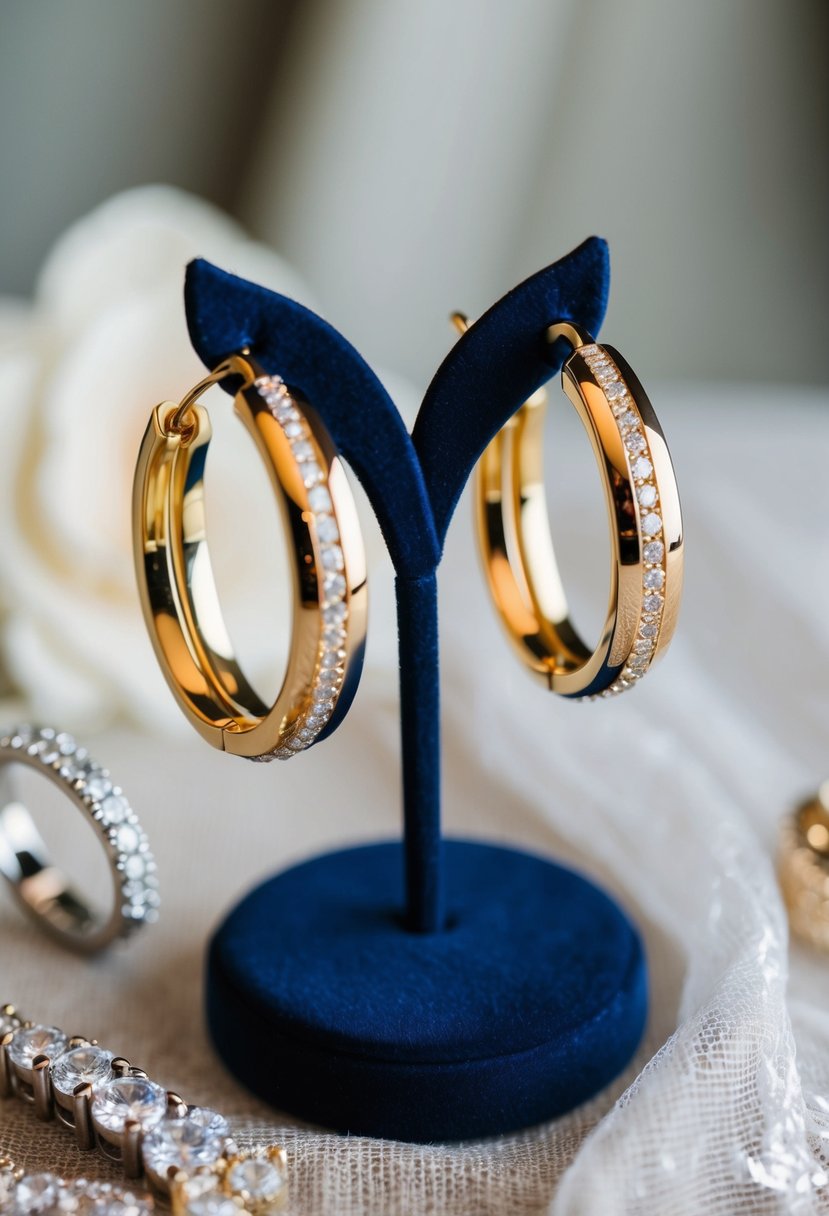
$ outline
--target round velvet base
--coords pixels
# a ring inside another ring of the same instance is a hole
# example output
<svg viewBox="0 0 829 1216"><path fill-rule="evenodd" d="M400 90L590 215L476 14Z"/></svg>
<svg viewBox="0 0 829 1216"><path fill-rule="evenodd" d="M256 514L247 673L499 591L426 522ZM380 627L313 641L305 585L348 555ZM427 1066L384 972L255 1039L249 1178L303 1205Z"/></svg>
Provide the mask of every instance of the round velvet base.
<svg viewBox="0 0 829 1216"><path fill-rule="evenodd" d="M480 843L451 840L443 845L448 914L445 931L425 936L407 932L401 922L403 857L400 843L377 844L321 856L274 877L248 895L218 930L209 953L207 999L209 1026L219 1054L238 1079L273 1106L312 1122L353 1133L420 1142L475 1138L503 1133L558 1116L596 1093L623 1069L639 1043L647 1013L646 964L638 935L617 904L584 877L532 854Z"/></svg>

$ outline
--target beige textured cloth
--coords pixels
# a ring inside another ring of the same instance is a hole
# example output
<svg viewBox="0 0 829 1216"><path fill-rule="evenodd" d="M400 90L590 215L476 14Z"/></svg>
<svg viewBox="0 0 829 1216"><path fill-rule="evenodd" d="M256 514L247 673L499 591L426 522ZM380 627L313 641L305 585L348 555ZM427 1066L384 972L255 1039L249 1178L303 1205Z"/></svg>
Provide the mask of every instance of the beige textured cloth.
<svg viewBox="0 0 829 1216"><path fill-rule="evenodd" d="M253 766L215 752L192 737L161 741L120 728L91 742L139 811L158 857L164 902L160 924L105 958L80 962L40 937L5 898L0 901L0 999L12 1000L30 1017L99 1039L193 1102L211 1104L230 1115L243 1139L278 1138L289 1149L293 1208L304 1216L541 1216L555 1199L557 1213L679 1214L825 1211L820 1184L774 1173L781 1160L801 1162L803 1105L818 1112L825 1072L813 1071L801 1097L783 999L785 944L769 863L777 819L789 801L824 774L829 641L824 634L826 571L817 569L816 522L799 498L819 475L829 422L809 395L788 401L783 424L778 398L705 393L654 394L674 450L686 509L689 555L686 602L674 650L639 689L609 704L572 705L543 693L517 666L487 605L463 504L441 575L447 831L515 842L574 863L606 884L632 913L646 937L653 996L647 1039L626 1075L581 1109L547 1126L484 1144L417 1146L341 1137L301 1126L255 1101L224 1072L207 1043L201 1010L203 948L214 925L248 887L287 864L325 849L393 834L399 825L396 705L393 678L374 674L364 683L347 724L330 742L285 765ZM606 574L590 560L603 519L597 482L586 462L560 469L554 500L569 525L557 527L577 608L593 605ZM0 1103L0 1144L27 1166L103 1174L101 1159L79 1155L62 1129L36 1123L28 1108ZM800 1021L820 1048L829 968L800 959L793 973ZM763 649L765 611L782 622L788 610L796 621L783 665ZM381 634L391 595L378 576L374 610ZM663 1044L660 1053L620 1107L613 1103ZM56 812L55 824L75 837L76 818Z"/></svg>

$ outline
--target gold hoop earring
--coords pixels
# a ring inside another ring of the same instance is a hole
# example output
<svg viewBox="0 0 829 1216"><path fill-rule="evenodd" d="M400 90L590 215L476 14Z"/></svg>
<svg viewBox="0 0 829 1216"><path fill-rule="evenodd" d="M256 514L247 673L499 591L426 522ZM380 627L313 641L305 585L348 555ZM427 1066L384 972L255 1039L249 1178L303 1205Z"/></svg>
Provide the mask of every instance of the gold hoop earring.
<svg viewBox="0 0 829 1216"><path fill-rule="evenodd" d="M564 338L574 348L562 367L562 385L588 433L604 484L612 544L611 585L608 610L600 641L594 649L586 645L572 623L550 536L543 476L543 430L547 394L542 390L529 399L484 450L476 471L477 532L489 589L509 636L521 658L554 692L573 698L614 695L634 685L669 644L675 628L682 586L683 536L680 504L672 463L662 430L642 386L625 361L613 348L596 344L591 335L576 325L560 321L546 331L550 343ZM452 317L459 329L467 328L465 319L459 313Z"/></svg>
<svg viewBox="0 0 829 1216"><path fill-rule="evenodd" d="M342 464L319 414L276 376L266 375L246 351L228 358L177 403L165 402L154 409L139 453L134 482L133 511L136 572L144 616L160 666L177 701L192 725L211 745L251 760L286 759L331 734L347 712L361 672L366 628L367 593L365 556L355 505ZM230 379L237 385L233 406L262 455L280 508L292 560L294 604L290 654L283 684L272 707L263 702L241 671L222 618L207 546L204 494L205 463L211 435L208 413L197 401L210 385Z"/></svg>

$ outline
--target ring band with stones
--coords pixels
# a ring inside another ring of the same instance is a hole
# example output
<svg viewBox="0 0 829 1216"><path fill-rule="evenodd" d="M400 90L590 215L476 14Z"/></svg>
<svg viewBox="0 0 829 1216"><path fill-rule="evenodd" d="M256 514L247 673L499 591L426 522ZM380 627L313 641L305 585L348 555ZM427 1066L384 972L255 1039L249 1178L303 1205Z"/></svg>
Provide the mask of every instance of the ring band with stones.
<svg viewBox="0 0 829 1216"><path fill-rule="evenodd" d="M509 636L522 660L555 692L571 698L612 696L635 685L669 644L675 628L681 594L683 562L683 531L679 496L665 437L644 390L625 360L611 347L596 344L588 332L566 321L549 326L547 341L565 340L574 348L562 367L562 386L587 431L602 477L610 526L611 548L611 583L608 610L597 647L587 646L573 624L555 556L548 520L543 465L543 446L546 394L543 389L533 395L490 443L479 461L476 477L477 529L490 591ZM456 313L455 321L463 329L466 320Z"/></svg>
<svg viewBox="0 0 829 1216"><path fill-rule="evenodd" d="M287 759L331 734L348 711L361 673L366 630L367 593L365 556L356 508L343 466L319 414L277 376L265 374L244 351L226 360L176 404L166 402L154 409L140 451L135 474L133 508L136 569L143 612L159 663L178 704L197 731L216 748L253 760ZM207 546L204 494L205 463L211 435L208 413L197 401L210 385L226 380L237 386L233 405L264 460L282 517L291 558L293 593L293 621L289 659L282 686L272 706L261 700L240 668L221 613Z"/></svg>
<svg viewBox="0 0 829 1216"><path fill-rule="evenodd" d="M84 953L94 952L158 919L159 896L156 866L147 837L122 790L107 772L68 733L25 725L7 730L0 735L0 869L21 907L45 931L63 945ZM99 909L76 888L50 858L30 811L14 795L11 770L15 764L35 771L60 789L87 820L102 844L111 873L112 893L110 910Z"/></svg>

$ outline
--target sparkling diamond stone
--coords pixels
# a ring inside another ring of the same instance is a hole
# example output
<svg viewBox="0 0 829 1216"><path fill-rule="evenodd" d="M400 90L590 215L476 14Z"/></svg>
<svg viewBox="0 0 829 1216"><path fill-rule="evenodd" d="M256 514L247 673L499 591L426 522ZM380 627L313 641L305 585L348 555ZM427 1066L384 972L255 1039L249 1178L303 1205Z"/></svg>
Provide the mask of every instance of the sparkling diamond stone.
<svg viewBox="0 0 829 1216"><path fill-rule="evenodd" d="M339 532L337 523L333 516L326 515L321 517L317 521L317 533L319 538L322 543L329 543L336 542L339 538Z"/></svg>
<svg viewBox="0 0 829 1216"><path fill-rule="evenodd" d="M14 729L11 738L11 746L14 748L25 748L32 740L34 736L34 731L32 727L28 725L21 725Z"/></svg>
<svg viewBox="0 0 829 1216"><path fill-rule="evenodd" d="M646 571L643 578L644 587L649 590L658 590L663 586L665 579L664 572L659 568L654 568Z"/></svg>
<svg viewBox="0 0 829 1216"><path fill-rule="evenodd" d="M229 1171L227 1180L232 1191L237 1194L261 1202L276 1198L284 1188L285 1180L282 1170L273 1162L263 1157L253 1157L236 1163Z"/></svg>
<svg viewBox="0 0 829 1216"><path fill-rule="evenodd" d="M334 669L340 667L344 663L346 655L345 651L341 649L332 649L324 652L321 657L320 662L321 669Z"/></svg>
<svg viewBox="0 0 829 1216"><path fill-rule="evenodd" d="M662 520L658 513L651 512L645 516L642 522L642 529L645 535L651 536L659 533L662 528Z"/></svg>
<svg viewBox="0 0 829 1216"><path fill-rule="evenodd" d="M662 603L662 597L658 594L649 594L644 597L643 602L643 607L646 612L652 613L657 612L661 609Z"/></svg>
<svg viewBox="0 0 829 1216"><path fill-rule="evenodd" d="M344 565L344 558L342 548L338 545L324 545L321 551L321 558L324 569L330 571L338 571L343 569Z"/></svg>
<svg viewBox="0 0 829 1216"><path fill-rule="evenodd" d="M599 352L599 346L593 342L589 344L586 344L577 349L577 353L586 358L595 357Z"/></svg>
<svg viewBox="0 0 829 1216"><path fill-rule="evenodd" d="M18 1184L15 1191L14 1198L16 1212L44 1216L60 1213L59 1203L63 1189L58 1178L48 1173L26 1175Z"/></svg>
<svg viewBox="0 0 829 1216"><path fill-rule="evenodd" d="M658 627L657 623L650 621L646 621L640 625L639 631L641 636L645 638L656 638L658 631Z"/></svg>
<svg viewBox="0 0 829 1216"><path fill-rule="evenodd" d="M95 1123L108 1132L118 1135L122 1134L126 1123L130 1121L136 1122L145 1130L152 1128L163 1119L167 1108L166 1092L162 1087L146 1079L134 1077L124 1077L114 1080L95 1094L92 1104L92 1112Z"/></svg>
<svg viewBox="0 0 829 1216"><path fill-rule="evenodd" d="M660 541L651 541L644 546L644 560L649 563L658 564L662 562L664 557L664 544Z"/></svg>
<svg viewBox="0 0 829 1216"><path fill-rule="evenodd" d="M657 497L656 487L648 482L638 488L637 495L638 500L641 506L646 507L652 506L656 503Z"/></svg>
<svg viewBox="0 0 829 1216"><path fill-rule="evenodd" d="M628 664L633 670L641 670L647 667L650 661L650 656L646 654L636 653L630 657Z"/></svg>
<svg viewBox="0 0 829 1216"><path fill-rule="evenodd" d="M89 776L85 784L83 793L94 801L101 801L110 793L113 787L110 779L102 773L96 772Z"/></svg>
<svg viewBox="0 0 829 1216"><path fill-rule="evenodd" d="M145 875L147 867L144 857L138 853L134 853L127 857L124 866L124 873L128 879L136 880L141 878Z"/></svg>
<svg viewBox="0 0 829 1216"><path fill-rule="evenodd" d="M306 488L310 488L323 480L323 474L321 469L316 461L308 461L303 464L301 471L303 482Z"/></svg>
<svg viewBox="0 0 829 1216"><path fill-rule="evenodd" d="M201 1166L212 1166L222 1154L225 1141L229 1133L228 1125L222 1116L211 1110L195 1108L182 1118L164 1120L145 1136L142 1149L145 1166L157 1176L164 1178L171 1167L191 1171Z"/></svg>
<svg viewBox="0 0 829 1216"><path fill-rule="evenodd" d="M288 396L283 396L274 411L277 420L283 425L292 422L297 422L301 421L301 416Z"/></svg>
<svg viewBox="0 0 829 1216"><path fill-rule="evenodd" d="M298 462L303 462L313 460L315 456L315 452L312 443L302 440L293 445L293 453Z"/></svg>
<svg viewBox="0 0 829 1216"><path fill-rule="evenodd" d="M653 642L651 639L643 638L641 639L637 639L633 648L635 653L642 654L650 654L653 649Z"/></svg>
<svg viewBox="0 0 829 1216"><path fill-rule="evenodd" d="M115 840L116 846L121 852L128 853L134 852L138 849L141 839L139 833L133 825L127 823L122 825L116 830Z"/></svg>
<svg viewBox="0 0 829 1216"><path fill-rule="evenodd" d="M284 434L290 439L298 439L304 436L305 430L301 422L297 421L290 421L284 424Z"/></svg>
<svg viewBox="0 0 829 1216"><path fill-rule="evenodd" d="M619 416L618 422L621 429L626 430L634 429L639 426L639 417L633 410L628 410Z"/></svg>
<svg viewBox="0 0 829 1216"><path fill-rule="evenodd" d="M102 809L104 820L111 825L116 825L122 823L129 810L129 804L126 798L122 794L112 793L102 800Z"/></svg>
<svg viewBox="0 0 829 1216"><path fill-rule="evenodd" d="M186 1210L189 1216L240 1216L240 1209L232 1198L215 1193L200 1196L190 1201Z"/></svg>
<svg viewBox="0 0 829 1216"><path fill-rule="evenodd" d="M634 454L640 452L645 449L646 445L645 439L641 432L637 431L629 431L624 436L624 442L629 452Z"/></svg>
<svg viewBox="0 0 829 1216"><path fill-rule="evenodd" d="M311 489L308 494L308 501L311 508L314 512L323 513L332 511L332 501L328 489L324 486L316 486Z"/></svg>
<svg viewBox="0 0 829 1216"><path fill-rule="evenodd" d="M647 457L642 456L636 459L633 464L633 472L635 477L639 479L647 479L653 473L653 465Z"/></svg>
<svg viewBox="0 0 829 1216"><path fill-rule="evenodd" d="M620 381L614 381L605 388L605 394L609 401L615 400L624 397L627 392L626 386Z"/></svg>
<svg viewBox="0 0 829 1216"><path fill-rule="evenodd" d="M324 589L326 602L330 603L343 598L346 592L346 581L343 575L336 573L330 573L326 575Z"/></svg>
<svg viewBox="0 0 829 1216"><path fill-rule="evenodd" d="M67 1037L59 1028L37 1025L27 1028L22 1028L16 1031L7 1049L12 1062L24 1069L31 1069L34 1059L41 1054L47 1056L52 1060L66 1052L68 1041Z"/></svg>
<svg viewBox="0 0 829 1216"><path fill-rule="evenodd" d="M81 1084L91 1084L94 1090L112 1078L111 1063L113 1059L113 1053L97 1046L82 1046L66 1052L52 1064L51 1072L53 1086L61 1094L71 1096L76 1087Z"/></svg>
<svg viewBox="0 0 829 1216"><path fill-rule="evenodd" d="M346 619L347 613L347 609L345 603L341 601L324 608L322 614L324 622L327 626L331 626L338 625Z"/></svg>

